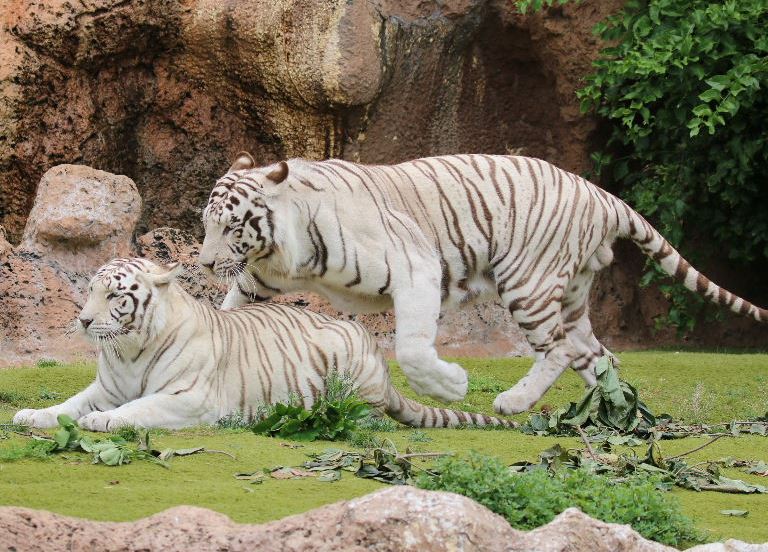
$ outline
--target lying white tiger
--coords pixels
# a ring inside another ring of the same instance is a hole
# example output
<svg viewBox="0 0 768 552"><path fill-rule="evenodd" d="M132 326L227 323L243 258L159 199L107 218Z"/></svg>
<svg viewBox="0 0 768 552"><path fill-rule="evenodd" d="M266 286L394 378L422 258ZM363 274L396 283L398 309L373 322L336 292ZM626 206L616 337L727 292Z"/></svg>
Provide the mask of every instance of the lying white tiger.
<svg viewBox="0 0 768 552"><path fill-rule="evenodd" d="M598 358L608 352L594 336L588 314L588 297L594 274L613 260L612 245L616 238L629 238L688 288L734 311L767 322L768 313L715 285L688 264L650 224L619 199L583 179L541 160L515 156L459 155L420 159L392 166L366 166L339 160L316 162L293 160L258 169L251 156L243 152L214 188L204 213L206 235L199 259L203 266L233 283L222 308L231 308L288 291L307 290L325 295L339 309L352 312L381 311L394 307L396 322L396 356L414 390L444 400L460 400L467 391L466 373L457 365L440 361L434 347L439 310L499 296L520 326L537 356L532 369L511 389L497 396L494 406L499 413L510 414L531 408L569 365L578 370L588 385L595 384L594 367Z"/></svg>
<svg viewBox="0 0 768 552"><path fill-rule="evenodd" d="M228 312L217 311L193 299L173 280L181 268L178 264L162 269L145 259L116 259L99 270L90 283L88 300L79 316L79 327L100 349L96 382L62 404L39 410L23 409L14 416L13 422L43 428L56 426L58 414L70 415L85 429L104 432L123 425L176 429L203 423L209 424L236 412L251 420L260 405L270 404L298 396L308 409L325 390L326 378L331 371L350 376L358 387L358 395L380 413L385 412L404 424L421 427L448 427L460 425L513 425L511 422L488 416L425 406L402 396L391 384L388 367L372 336L361 325L290 306L274 304L255 305Z"/></svg>

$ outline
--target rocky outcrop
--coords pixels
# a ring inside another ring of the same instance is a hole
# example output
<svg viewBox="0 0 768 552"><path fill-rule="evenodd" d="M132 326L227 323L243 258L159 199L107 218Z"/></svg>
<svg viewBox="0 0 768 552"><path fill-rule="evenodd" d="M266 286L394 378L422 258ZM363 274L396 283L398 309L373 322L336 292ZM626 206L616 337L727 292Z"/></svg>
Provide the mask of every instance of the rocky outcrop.
<svg viewBox="0 0 768 552"><path fill-rule="evenodd" d="M201 508L182 506L133 522L117 523L88 521L30 509L9 507L0 508L0 532L3 536L3 546L20 552L99 549L105 551L149 551L226 550L234 552L242 550L321 551L466 551L511 552L535 550L541 552L671 552L675 549L644 539L629 526L610 524L595 520L575 509L566 510L547 525L527 533L512 529L504 519L468 498L450 493L418 490L411 487L393 487L356 499L328 505L309 512L262 525L238 525L222 514ZM736 540L690 549L701 552L767 551L768 545L746 545Z"/></svg>

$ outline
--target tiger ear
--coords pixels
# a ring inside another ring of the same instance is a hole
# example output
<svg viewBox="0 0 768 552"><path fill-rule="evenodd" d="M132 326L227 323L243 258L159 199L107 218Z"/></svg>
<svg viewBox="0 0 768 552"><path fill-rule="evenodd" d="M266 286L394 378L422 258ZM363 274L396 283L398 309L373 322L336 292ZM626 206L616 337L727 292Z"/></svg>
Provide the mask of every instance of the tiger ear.
<svg viewBox="0 0 768 552"><path fill-rule="evenodd" d="M173 282L178 275L183 271L183 265L179 262L175 262L164 266L165 271L161 273L155 273L139 272L138 274L140 279L150 286L159 287L166 286Z"/></svg>
<svg viewBox="0 0 768 552"><path fill-rule="evenodd" d="M274 169L267 174L267 178L273 182L277 184L281 183L287 178L289 171L288 164L284 161L280 161Z"/></svg>
<svg viewBox="0 0 768 552"><path fill-rule="evenodd" d="M237 154L235 159L227 172L232 172L237 170L248 169L253 169L256 165L254 158L246 151L242 151Z"/></svg>

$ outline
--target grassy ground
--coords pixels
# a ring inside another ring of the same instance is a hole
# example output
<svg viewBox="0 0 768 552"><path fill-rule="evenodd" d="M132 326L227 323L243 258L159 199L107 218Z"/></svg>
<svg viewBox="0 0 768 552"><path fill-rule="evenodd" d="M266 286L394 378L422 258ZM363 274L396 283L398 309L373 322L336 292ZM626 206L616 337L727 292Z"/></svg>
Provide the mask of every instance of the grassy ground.
<svg viewBox="0 0 768 552"><path fill-rule="evenodd" d="M175 505L190 504L214 509L240 522L261 522L299 513L327 503L362 495L383 486L345 473L340 482L324 483L311 480L267 481L260 485L250 485L234 479L234 473L279 465L299 465L309 453L340 445L320 442L291 450L280 441L235 430L197 428L178 432L158 432L153 441L157 448L202 446L233 452L236 461L220 455L199 455L174 459L170 470L143 461L116 468L90 464L87 455L73 453L42 461L28 460L0 464L0 504L42 508L61 513L100 520L132 520ZM744 419L765 414L768 408L768 355L646 352L622 354L622 377L639 388L642 397L655 413L665 412L690 422ZM536 460L539 452L557 442L576 447L578 442L571 439L528 436L515 431L452 430L401 430L385 434L401 449L462 452L476 450L511 462L524 459ZM768 541L768 495L734 495L673 490L688 515L716 538L730 537L755 542ZM93 379L93 365L23 368L0 371L0 421L8 421L19 407L40 407L56 403L86 386ZM465 359L460 362L470 371L470 394L457 407L491 413L493 397L521 377L531 362L526 359ZM693 462L730 456L768 461L768 437L749 436L736 439L725 438L689 457ZM568 372L540 403L560 406L582 395L581 379ZM665 456L683 452L706 442L698 437L661 443ZM766 479L727 469L726 475L766 485ZM744 509L750 512L746 518L725 517L718 512L724 509ZM399 369L392 368L397 386L413 397ZM0 450L26 442L22 436L0 441Z"/></svg>

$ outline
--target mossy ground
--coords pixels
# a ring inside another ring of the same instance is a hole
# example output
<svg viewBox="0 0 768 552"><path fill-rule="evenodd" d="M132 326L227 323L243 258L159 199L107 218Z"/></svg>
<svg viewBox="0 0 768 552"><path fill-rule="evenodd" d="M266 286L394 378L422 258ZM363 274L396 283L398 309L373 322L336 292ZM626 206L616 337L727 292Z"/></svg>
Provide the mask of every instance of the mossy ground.
<svg viewBox="0 0 768 552"><path fill-rule="evenodd" d="M340 482L326 483L309 480L268 481L254 486L235 479L233 474L278 465L298 465L306 459L306 453L347 444L315 442L293 450L280 441L240 431L201 427L177 432L157 432L152 439L157 448L203 446L233 453L236 461L222 455L204 454L174 459L169 470L144 461L117 468L90 464L86 454L60 454L49 460L0 463L0 504L25 506L99 520L133 520L183 503L215 509L240 522L264 522L377 490L382 484L344 474ZM768 355L652 352L622 354L622 377L637 387L646 403L657 413L666 412L679 419L694 422L712 422L751 418L768 412ZM580 446L575 439L527 436L516 431L456 430L401 430L383 434L403 450L407 447L422 451L477 451L499 457L508 462L537 459L538 453L558 441L565 446ZM768 541L768 495L736 495L675 490L685 513L715 538L735 538L755 542ZM0 370L0 421L8 421L18 408L51 406L86 386L93 379L94 365L70 365ZM471 389L465 401L453 407L491 413L494 395L518 381L530 365L530 359L464 359L460 362L470 371ZM768 437L749 436L723 439L689 457L692 462L729 457L768 460ZM583 389L580 378L569 371L539 403L559 406L581 397ZM702 437L662 442L664 455L678 454L705 442ZM767 485L767 479L728 469L725 475ZM392 371L397 387L415 398L397 367ZM718 512L724 509L749 510L747 518L725 517ZM14 436L0 442L0 450L26 442L24 437Z"/></svg>

